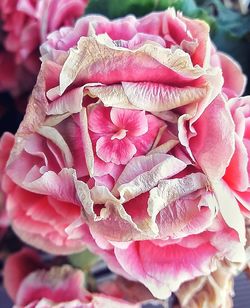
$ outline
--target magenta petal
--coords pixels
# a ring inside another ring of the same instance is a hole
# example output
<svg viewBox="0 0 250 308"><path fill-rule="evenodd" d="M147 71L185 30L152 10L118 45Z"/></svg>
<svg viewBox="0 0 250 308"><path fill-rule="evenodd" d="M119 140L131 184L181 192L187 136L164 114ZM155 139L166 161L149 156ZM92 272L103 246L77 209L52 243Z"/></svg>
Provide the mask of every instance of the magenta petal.
<svg viewBox="0 0 250 308"><path fill-rule="evenodd" d="M107 108L101 105L98 105L92 108L88 115L88 126L91 131L95 133L104 134L111 133L115 131L116 129L115 125L111 122L110 117L110 112L111 108Z"/></svg>
<svg viewBox="0 0 250 308"><path fill-rule="evenodd" d="M116 108L112 108L111 112L110 113L110 117L113 123L114 124L121 129L126 129L129 136L139 136L146 133L148 129L148 124L146 116L144 111L131 110Z"/></svg>
<svg viewBox="0 0 250 308"><path fill-rule="evenodd" d="M136 151L136 148L127 137L120 140L116 139L112 140L111 139L110 137L101 137L97 142L96 147L96 151L99 158L106 162L111 162L118 165L123 164L127 164L131 158L135 155Z"/></svg>

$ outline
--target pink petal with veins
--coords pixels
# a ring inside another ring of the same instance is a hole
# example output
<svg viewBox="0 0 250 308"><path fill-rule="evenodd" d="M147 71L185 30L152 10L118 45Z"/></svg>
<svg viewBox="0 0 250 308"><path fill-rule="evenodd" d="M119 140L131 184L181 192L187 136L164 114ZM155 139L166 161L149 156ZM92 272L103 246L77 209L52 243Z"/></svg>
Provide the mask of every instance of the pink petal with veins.
<svg viewBox="0 0 250 308"><path fill-rule="evenodd" d="M114 125L115 125L121 129L126 129L127 131L128 136L139 136L145 134L148 130L148 124L147 119L145 113L145 111L129 110L117 108L112 108L110 113L110 117Z"/></svg>
<svg viewBox="0 0 250 308"><path fill-rule="evenodd" d="M111 140L111 138L109 137L101 137L97 142L96 147L96 151L99 158L106 162L111 162L118 165L123 164L127 164L131 158L135 155L136 151L136 148L132 142L127 138L126 137L120 140L118 139Z"/></svg>

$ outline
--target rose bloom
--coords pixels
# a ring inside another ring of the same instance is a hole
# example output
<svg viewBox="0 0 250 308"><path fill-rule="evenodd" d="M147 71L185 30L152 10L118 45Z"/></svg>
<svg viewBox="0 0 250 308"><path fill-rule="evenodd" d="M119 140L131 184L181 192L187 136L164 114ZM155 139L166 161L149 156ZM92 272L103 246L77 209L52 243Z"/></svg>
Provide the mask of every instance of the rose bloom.
<svg viewBox="0 0 250 308"><path fill-rule="evenodd" d="M141 304L132 304L123 300L98 293L89 293L84 287L85 279L84 274L81 270L75 269L68 265L56 266L46 269L39 256L36 252L28 248L23 248L20 252L10 255L5 264L3 272L5 288L15 304L16 308L73 308L98 308L107 307L114 308L118 307L127 308L140 308Z"/></svg>
<svg viewBox="0 0 250 308"><path fill-rule="evenodd" d="M112 270L130 279L140 281L158 298L166 298L184 282L209 273L217 268L217 260L225 258L234 262L242 262L244 258L245 233L243 203L239 203L239 195L247 190L246 185L236 189L228 179L228 174L235 174L235 184L241 175L237 173L239 167L233 163L237 154L238 138L242 147L247 145L248 134L235 129L237 120L231 102L232 96L237 101L244 90L245 78L239 66L230 57L217 53L210 41L208 24L198 20L191 20L170 9L164 12L150 14L140 19L130 16L111 21L101 16L89 16L79 19L73 28L67 27L49 35L48 40L42 47L42 66L23 121L18 131L7 163L6 174L12 181L12 188L5 187L7 210L15 231L23 240L36 247L50 252L66 254L83 248L85 243L104 258ZM247 127L248 113L243 111L242 126ZM245 162L240 172L249 175ZM248 162L246 154L243 161Z"/></svg>
<svg viewBox="0 0 250 308"><path fill-rule="evenodd" d="M2 29L4 33L1 38L0 44L3 45L4 50L0 53L0 63L3 63L5 69L3 69L4 73L0 82L0 91L10 90L14 96L31 90L35 82L40 65L39 56L39 46L46 38L47 34L64 26L72 25L75 19L79 17L83 14L89 0L45 0L41 1L37 0L2 0L0 3L0 17L2 24Z"/></svg>

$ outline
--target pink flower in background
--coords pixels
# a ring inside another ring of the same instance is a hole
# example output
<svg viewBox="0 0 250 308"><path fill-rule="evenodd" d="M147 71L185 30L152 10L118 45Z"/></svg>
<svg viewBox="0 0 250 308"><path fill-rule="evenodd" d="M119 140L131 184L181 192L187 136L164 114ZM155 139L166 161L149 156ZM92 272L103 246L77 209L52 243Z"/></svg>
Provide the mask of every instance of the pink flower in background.
<svg viewBox="0 0 250 308"><path fill-rule="evenodd" d="M9 91L15 96L22 94L20 93L25 93L29 92L32 88L34 84L34 77L25 66L21 65L16 65L15 60L15 55L7 51L2 51L0 54L0 64L1 68L0 75L0 92Z"/></svg>
<svg viewBox="0 0 250 308"><path fill-rule="evenodd" d="M140 308L141 304L133 304L114 297L96 293L90 294L84 287L85 279L84 274L81 270L75 269L68 265L50 267L50 269L45 269L37 253L27 248L25 248L19 252L11 255L6 262L3 273L4 277L4 284L8 293L14 302L16 307L25 307L30 308L34 307L59 308L74 307L85 308L119 307L130 308Z"/></svg>
<svg viewBox="0 0 250 308"><path fill-rule="evenodd" d="M48 36L48 41L42 45L42 66L23 121L15 137L15 142L7 162L6 173L13 183L14 191L5 190L7 201L7 210L14 230L24 241L48 252L69 253L83 247L85 243L105 259L111 269L127 278L141 282L158 298L165 298L178 289L181 283L216 270L218 260L225 258L234 262L244 261L245 229L243 213L234 196L234 190L225 184L226 175L234 158L239 133L235 131L235 122L228 98L242 93L245 83L245 78L238 65L227 57L228 64L217 54L210 42L208 26L204 22L188 19L171 9L164 12L150 14L140 19L130 16L112 22L101 16L92 15L79 19L74 27L64 27ZM230 77L232 71L237 72L238 79L236 83Z"/></svg>
<svg viewBox="0 0 250 308"><path fill-rule="evenodd" d="M8 176L5 175L5 170L10 151L12 149L14 141L14 136L13 138L12 134L10 138L7 137L4 141L4 138L0 139L0 192L0 239L1 239L3 235L4 235L10 222L9 223L9 218L6 209L6 200L4 190L5 190L4 186L11 186L11 182L8 177Z"/></svg>
<svg viewBox="0 0 250 308"><path fill-rule="evenodd" d="M9 226L9 221L4 202L5 202L4 197L2 192L0 190L0 241L4 235L6 231L8 226Z"/></svg>
<svg viewBox="0 0 250 308"><path fill-rule="evenodd" d="M42 1L34 0L3 0L0 4L0 18L2 22L2 26L4 33L1 43L6 51L0 53L0 63L2 58L12 58L11 65L6 65L7 69L3 70L6 74L1 78L0 87L0 91L9 90L16 96L31 90L35 82L40 65L39 56L39 46L46 38L47 34L61 27L74 24L75 19L79 17L83 14L88 2L87 0L46 0ZM25 84L23 80L29 79L29 82ZM28 77L24 78L26 74Z"/></svg>

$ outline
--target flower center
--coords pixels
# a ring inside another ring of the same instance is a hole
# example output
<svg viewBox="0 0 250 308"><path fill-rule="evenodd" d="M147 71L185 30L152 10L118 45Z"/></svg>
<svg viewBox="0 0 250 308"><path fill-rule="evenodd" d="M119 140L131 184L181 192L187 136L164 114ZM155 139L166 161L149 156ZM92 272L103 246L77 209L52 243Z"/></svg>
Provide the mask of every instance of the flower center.
<svg viewBox="0 0 250 308"><path fill-rule="evenodd" d="M113 135L112 134L111 140L118 139L120 140L126 137L126 133L129 131L125 129L120 129L118 132Z"/></svg>

